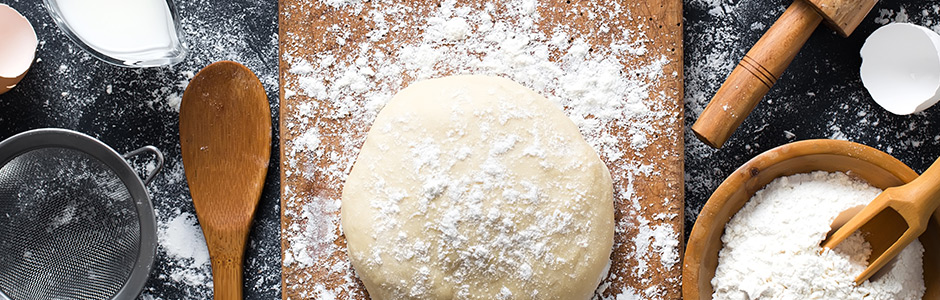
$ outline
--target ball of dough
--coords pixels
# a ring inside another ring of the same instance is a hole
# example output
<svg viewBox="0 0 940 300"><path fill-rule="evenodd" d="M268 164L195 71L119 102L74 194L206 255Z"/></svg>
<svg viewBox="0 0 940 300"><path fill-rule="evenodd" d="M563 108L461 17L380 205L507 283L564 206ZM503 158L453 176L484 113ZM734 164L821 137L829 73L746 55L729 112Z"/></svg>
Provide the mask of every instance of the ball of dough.
<svg viewBox="0 0 940 300"><path fill-rule="evenodd" d="M510 80L496 77L466 75L428 80L416 83L399 92L379 113L345 184L342 196L341 219L351 262L373 299L590 299L609 267L614 232L612 182L609 171L560 107L534 92Z"/></svg>

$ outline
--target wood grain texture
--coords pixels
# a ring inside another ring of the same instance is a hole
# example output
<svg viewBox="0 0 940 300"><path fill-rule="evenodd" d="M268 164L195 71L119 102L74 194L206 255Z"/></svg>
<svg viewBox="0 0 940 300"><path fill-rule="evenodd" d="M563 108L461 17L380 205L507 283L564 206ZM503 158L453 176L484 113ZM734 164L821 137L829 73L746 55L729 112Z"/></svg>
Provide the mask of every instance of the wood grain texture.
<svg viewBox="0 0 940 300"><path fill-rule="evenodd" d="M918 178L918 174L902 162L888 154L874 148L853 142L837 140L804 140L776 147L753 158L729 175L713 193L701 211L690 235L684 263L683 289L684 300L712 300L713 288L711 282L718 265L718 255L723 246L721 239L727 222L740 210L753 195L776 178L815 171L836 172L845 172L880 189L886 189L910 182ZM920 240L924 246L924 278L927 289L923 299L940 299L940 249L940 236L937 232L940 221L940 211L934 211L933 218Z"/></svg>
<svg viewBox="0 0 940 300"><path fill-rule="evenodd" d="M933 214L940 205L940 159L937 159L925 172L909 183L899 186L886 189L867 205L859 211L822 243L824 248L833 249L844 241L856 231L861 231L871 245L871 253L868 259L869 265L854 279L857 285L867 280L884 267L912 242L924 233Z"/></svg>
<svg viewBox="0 0 940 300"><path fill-rule="evenodd" d="M243 268L244 254L251 224L260 199L265 176L271 155L271 142L272 136L271 113L262 84L252 72L241 64L229 61L223 61L212 64L200 71L192 80L183 94L180 111L180 137L183 162L187 181L199 221L203 230L211 259L215 299L243 299Z"/></svg>
<svg viewBox="0 0 940 300"><path fill-rule="evenodd" d="M855 29L865 18L873 7L879 1L875 0L805 0L809 3L823 16L828 25L845 37L849 36Z"/></svg>
<svg viewBox="0 0 940 300"><path fill-rule="evenodd" d="M653 82L647 99L669 113L653 123L655 135L649 137L650 145L641 153L630 152L617 163L607 163L612 174L623 174L640 165L649 165L653 171L614 181L615 190L629 195L637 203L616 203L615 220L625 229L616 236L611 271L615 275L602 295L609 296L624 292L639 293L648 290L661 290L656 296L663 299L680 299L681 262L671 265L661 263L658 255L642 262L628 257L636 252L634 240L643 230L658 226L668 226L674 230L680 255L682 251L684 188L683 167L682 8L680 0L658 0L610 2L605 5L621 7L631 13L617 20L606 19L603 10L585 11L579 1L542 1L538 7L541 16L539 29L548 30L552 25L563 24L575 31L594 32L608 24L618 24L622 28L644 32L647 39L645 56L622 56L626 66L622 72L631 72L663 57L669 61L663 68L664 77ZM364 137L368 125L347 124L352 120L322 117L330 112L323 100L299 94L285 98L285 86L296 86L301 76L289 71L291 67L288 57L313 57L318 53L329 52L342 54L344 45L357 45L370 29L369 24L354 12L333 8L318 2L299 0L280 0L280 40L282 201L282 250L287 257L295 231L288 229L304 226L306 221L298 218L303 207L297 203L285 203L286 199L305 199L327 203L340 200L342 182L317 170L327 170L334 161L327 155L311 156L292 166L288 152L292 141L303 132L290 124L299 121L298 105L302 103L313 104L316 115L304 122L319 126L321 148L327 153L338 153L344 137ZM344 277L329 272L328 268L346 259L344 252L328 253L316 266L302 267L287 262L283 267L282 293L284 299L310 299L315 285L337 286L347 284ZM372 45L387 54L403 44L415 42L420 38L419 26L405 26ZM432 8L438 5L437 1L406 0L414 9L411 13L416 22ZM584 37L590 44L607 44L624 32L610 31ZM334 24L350 33L340 44L329 31ZM356 289L336 296L340 299L367 297L359 284ZM627 128L613 128L622 138L623 147L628 147ZM485 1L461 1L462 5L482 5ZM346 247L341 235L331 245ZM643 251L654 252L648 243ZM405 86L412 80L405 77ZM290 176L299 172L305 176Z"/></svg>
<svg viewBox="0 0 940 300"><path fill-rule="evenodd" d="M819 24L822 18L809 3L802 0L796 0L788 8L747 53L725 81L692 126L693 132L706 144L719 149L729 138L757 105L787 68Z"/></svg>

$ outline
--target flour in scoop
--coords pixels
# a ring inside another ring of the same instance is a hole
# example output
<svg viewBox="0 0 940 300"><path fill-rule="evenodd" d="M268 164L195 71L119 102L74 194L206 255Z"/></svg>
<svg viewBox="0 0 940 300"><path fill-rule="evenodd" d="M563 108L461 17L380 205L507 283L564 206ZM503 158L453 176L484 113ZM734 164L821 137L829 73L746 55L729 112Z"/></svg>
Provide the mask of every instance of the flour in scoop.
<svg viewBox="0 0 940 300"><path fill-rule="evenodd" d="M756 193L725 227L717 270L712 282L714 289L713 299L921 299L925 291L922 262L924 249L917 239L901 252L894 267L884 276L874 281L868 281L856 286L853 279L866 268L871 247L858 232L834 249L825 251L819 246L829 230L834 217L847 208L867 204L882 191L843 173L827 173L822 171L778 178Z"/></svg>

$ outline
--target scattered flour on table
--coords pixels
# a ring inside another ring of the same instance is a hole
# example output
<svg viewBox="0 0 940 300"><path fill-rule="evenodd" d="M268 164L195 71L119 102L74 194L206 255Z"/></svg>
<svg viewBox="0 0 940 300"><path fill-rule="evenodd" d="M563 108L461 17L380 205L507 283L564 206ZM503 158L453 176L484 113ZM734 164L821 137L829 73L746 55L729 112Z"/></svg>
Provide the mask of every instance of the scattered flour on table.
<svg viewBox="0 0 940 300"><path fill-rule="evenodd" d="M719 264L712 282L714 289L713 299L921 299L925 291L922 263L924 247L916 240L902 251L894 268L878 280L865 282L856 287L853 280L866 266L871 247L858 231L835 249L823 251L819 244L825 239L834 217L847 208L867 204L882 191L843 173L828 173L819 171L778 178L756 193L729 222L722 237L723 247L719 254Z"/></svg>
<svg viewBox="0 0 940 300"><path fill-rule="evenodd" d="M728 170L733 170L739 162L723 165L721 160L715 158L728 153L727 150L720 151L701 142L691 130L691 124L696 120L717 90L751 45L747 43L748 34L760 34L767 29L756 29L763 24L773 24L779 14L786 8L785 3L777 1L684 0L684 9L687 17L692 14L700 15L696 23L691 21L685 23L684 36L684 89L685 119L686 123L684 137L686 156L685 180L686 186L686 204L685 208L686 232L690 231L698 214L708 197L727 175ZM753 10L765 12L760 17L748 18ZM710 166L705 168L697 168L701 165ZM724 148L736 147L730 144ZM687 201L692 198L699 201Z"/></svg>
<svg viewBox="0 0 940 300"><path fill-rule="evenodd" d="M719 87L746 52L780 15L792 1L684 0L684 9L687 20L684 39L685 51L684 72L685 76L686 164L686 231L690 230L699 211L711 193L732 170L752 156L782 143L811 138L830 138L859 142L890 153L915 153L940 144L940 137L936 130L923 130L935 125L936 111L926 111L903 119L886 112L872 101L857 75L859 65L847 64L831 55L830 50L820 50L819 45L833 42L844 43L845 39L827 29L818 31L799 55L810 59L797 59L791 69L814 70L816 74L794 74L792 70L787 72L733 136L723 150L714 149L699 141L689 128L701 113ZM875 8L850 39L861 39L872 30L872 23L882 25L893 22L906 22L925 26L940 33L940 4L923 1L882 2ZM928 167L933 159L901 155L901 159L916 169ZM821 118L819 122L781 122L781 115L812 119ZM836 99L840 101L829 107L824 104L814 104L818 111L805 111L805 102L825 103ZM830 81L819 74L847 76L839 81ZM846 55L858 57L858 52L849 47L841 50Z"/></svg>
<svg viewBox="0 0 940 300"><path fill-rule="evenodd" d="M918 8L911 8L914 9L914 13L909 13L907 7L901 6L897 11L890 9L878 9L877 12L878 16L873 21L879 24L884 25L891 23L911 23L927 27L940 34L940 18L936 17L940 14L940 4L934 4Z"/></svg>
<svg viewBox="0 0 940 300"><path fill-rule="evenodd" d="M349 20L362 18L369 28L363 33L337 24L325 29L324 36L303 36L289 31L284 36L300 44L333 43L337 46L308 57L288 50L281 53L289 71L300 79L284 81L284 98L303 97L310 100L285 108L285 134L294 137L285 145L285 179L318 182L339 191L366 136L342 132L365 132L386 102L403 87L414 81L450 74L478 74L504 76L529 87L562 106L587 140L608 165L623 166L611 170L615 183L615 202L629 208L618 221L616 232L636 231L632 238L615 240L615 247L625 247L630 256L630 279L641 283L639 288L611 288L611 283L627 280L613 274L602 283L597 292L602 299L662 299L668 287L677 287L679 278L672 278L668 285L652 281L650 267L661 266L665 271L679 268L680 232L666 221L678 218L675 212L650 219L637 213L654 205L681 200L676 194L664 199L643 199L635 193L633 181L653 175L656 166L644 161L643 155L679 155L675 153L646 153L655 138L663 134L653 129L678 117L668 107L659 107L648 99L675 97L680 95L652 94L655 84L679 74L663 71L671 62L664 57L649 55L643 26L626 26L617 22L580 31L563 24L543 29L544 12L537 1L518 0L471 6L460 5L453 1L443 1L438 7L412 7L395 3L330 0L307 5L328 9L327 14L350 14ZM284 253L283 266L320 272L330 283L315 283L306 297L317 298L360 296L356 276L345 257L345 247L333 243L343 235L339 228L339 195L296 190L285 185L282 201L286 218L294 219L283 232L290 242ZM557 13L564 16L583 15L587 18L633 18L626 8L600 1L582 1ZM391 47L385 44L389 36L403 32L415 37L412 41ZM611 32L616 33L611 40L592 46L592 38ZM626 60L644 60L624 73ZM353 39L356 34L365 38Z"/></svg>
<svg viewBox="0 0 940 300"><path fill-rule="evenodd" d="M271 101L273 117L277 118L278 109L277 34L278 6L276 1L240 1L225 6L206 0L182 0L174 2L180 17L189 53L183 61L173 66L153 68L124 68L110 65L96 59L67 39L36 1L14 0L5 2L28 14L40 40L30 77L19 86L32 95L4 105L9 109L0 114L0 119L7 121L25 118L36 119L25 124L77 129L102 140L119 151L128 151L144 145L154 145L166 154L166 166L147 187L156 216L160 238L151 277L141 294L140 299L210 299L212 295L212 278L208 259L203 259L205 244L201 239L167 239L165 235L170 232L187 232L201 237L202 233L194 222L194 210L186 183L179 151L178 112L182 94L193 75L212 62L226 60L241 62L258 75ZM256 216L246 262L246 297L279 298L280 281L279 210L275 188L266 187L264 198ZM67 210L59 222L69 221Z"/></svg>
<svg viewBox="0 0 940 300"><path fill-rule="evenodd" d="M196 264L202 264L207 263L209 258L206 243L200 228L196 223L196 216L186 211L171 219L161 229L159 233L161 244L168 254L175 258L186 259L190 259Z"/></svg>
<svg viewBox="0 0 940 300"><path fill-rule="evenodd" d="M175 282L182 282L193 285L206 283L207 281L211 284L211 274L207 273L204 269L186 268L187 265L201 266L209 263L209 256L207 246L201 229L197 223L197 219L195 215L188 212L182 212L159 226L158 237L161 249L165 251L170 258L184 263L174 267L176 270L166 275Z"/></svg>

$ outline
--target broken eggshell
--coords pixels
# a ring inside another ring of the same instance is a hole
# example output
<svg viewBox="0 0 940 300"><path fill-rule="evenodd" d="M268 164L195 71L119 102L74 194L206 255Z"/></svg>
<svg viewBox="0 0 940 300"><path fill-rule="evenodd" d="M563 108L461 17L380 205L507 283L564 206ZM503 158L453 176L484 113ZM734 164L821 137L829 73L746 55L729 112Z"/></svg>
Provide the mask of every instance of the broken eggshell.
<svg viewBox="0 0 940 300"><path fill-rule="evenodd" d="M879 28L869 36L861 50L862 62L860 73L863 84L877 103L890 112L899 115L905 115L919 112L937 103L940 98L940 35L930 29L917 25L902 23L892 23Z"/></svg>
<svg viewBox="0 0 940 300"><path fill-rule="evenodd" d="M31 64L34 59L36 50L38 43L34 29L28 20L18 12L8 5L0 4L0 95L14 87L25 75Z"/></svg>

